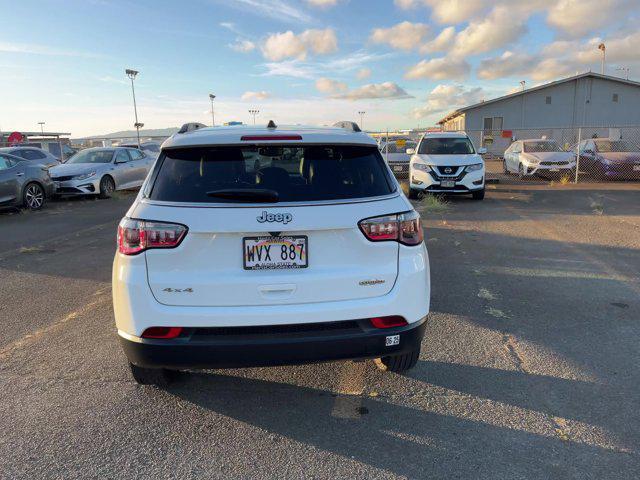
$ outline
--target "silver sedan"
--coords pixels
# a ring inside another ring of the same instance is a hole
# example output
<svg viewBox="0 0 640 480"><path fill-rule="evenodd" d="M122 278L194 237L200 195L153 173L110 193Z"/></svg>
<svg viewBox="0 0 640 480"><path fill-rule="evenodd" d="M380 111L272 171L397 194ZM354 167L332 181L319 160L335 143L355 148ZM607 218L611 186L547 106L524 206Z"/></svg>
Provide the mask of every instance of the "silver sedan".
<svg viewBox="0 0 640 480"><path fill-rule="evenodd" d="M56 195L98 195L102 198L108 198L116 190L130 189L140 187L144 181L153 163L154 159L135 148L128 148L117 147L113 148L92 148L83 150L74 155L65 163L50 169L51 176L56 186Z"/></svg>

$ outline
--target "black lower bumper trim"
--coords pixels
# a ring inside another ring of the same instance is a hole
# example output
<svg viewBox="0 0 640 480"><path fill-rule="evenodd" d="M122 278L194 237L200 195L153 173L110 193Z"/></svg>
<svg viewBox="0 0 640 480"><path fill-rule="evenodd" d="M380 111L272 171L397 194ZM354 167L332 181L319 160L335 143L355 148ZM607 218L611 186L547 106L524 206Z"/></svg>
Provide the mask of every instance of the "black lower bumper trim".
<svg viewBox="0 0 640 480"><path fill-rule="evenodd" d="M333 331L329 334L319 333L291 336L265 335L263 339L258 335L249 335L245 338L233 336L221 335L218 340L212 335L206 335L206 340L195 340L191 338L180 338L172 340L150 340L133 341L120 337L120 341L126 355L130 362L140 367L177 369L226 368L289 365L330 361L346 359L364 359L406 353L416 348L422 340L426 325L424 319L406 326L384 329L367 328L356 331L349 329L344 332ZM399 344L386 347L387 337L399 334Z"/></svg>

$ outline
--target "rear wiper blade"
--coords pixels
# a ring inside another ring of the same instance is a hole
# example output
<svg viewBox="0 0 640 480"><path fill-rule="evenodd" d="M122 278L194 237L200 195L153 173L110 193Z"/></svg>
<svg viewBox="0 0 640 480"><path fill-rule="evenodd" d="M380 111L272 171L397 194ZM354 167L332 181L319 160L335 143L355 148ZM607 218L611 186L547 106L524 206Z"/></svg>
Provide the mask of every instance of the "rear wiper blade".
<svg viewBox="0 0 640 480"><path fill-rule="evenodd" d="M279 201L279 195L277 191L268 189L221 189L219 190L214 190L206 192L207 196L243 202L276 203Z"/></svg>

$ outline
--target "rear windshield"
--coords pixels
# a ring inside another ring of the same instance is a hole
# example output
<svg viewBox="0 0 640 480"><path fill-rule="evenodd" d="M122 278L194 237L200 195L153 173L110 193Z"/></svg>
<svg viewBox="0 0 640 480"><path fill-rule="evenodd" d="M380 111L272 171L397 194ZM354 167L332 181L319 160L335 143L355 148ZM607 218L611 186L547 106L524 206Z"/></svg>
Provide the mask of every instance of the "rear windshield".
<svg viewBox="0 0 640 480"><path fill-rule="evenodd" d="M418 154L445 155L459 155L474 154L475 151L469 139L460 137L451 137L429 138L425 138L421 141Z"/></svg>
<svg viewBox="0 0 640 480"><path fill-rule="evenodd" d="M164 150L153 184L149 185L148 198L161 201L184 202L221 203L287 202L333 200L373 197L394 193L396 187L376 146L286 146L242 146L204 147Z"/></svg>

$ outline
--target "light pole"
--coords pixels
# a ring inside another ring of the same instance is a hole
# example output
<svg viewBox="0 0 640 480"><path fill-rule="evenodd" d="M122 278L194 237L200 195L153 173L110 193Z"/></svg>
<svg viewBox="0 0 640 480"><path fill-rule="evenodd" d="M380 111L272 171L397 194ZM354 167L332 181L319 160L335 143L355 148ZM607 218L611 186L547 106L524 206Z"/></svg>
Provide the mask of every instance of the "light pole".
<svg viewBox="0 0 640 480"><path fill-rule="evenodd" d="M604 75L605 73L605 69L606 51L606 47L604 43L600 43L597 48L602 51L601 68L601 74Z"/></svg>
<svg viewBox="0 0 640 480"><path fill-rule="evenodd" d="M616 68L616 71L624 71L626 75L626 80L629 80L629 76L630 68L628 67L622 66Z"/></svg>
<svg viewBox="0 0 640 480"><path fill-rule="evenodd" d="M41 133L44 134L43 125L44 127L45 122L38 122L39 126L40 124L41 129Z"/></svg>
<svg viewBox="0 0 640 480"><path fill-rule="evenodd" d="M524 91L525 90L526 82L527 81L523 80L519 82L521 86L522 91Z"/></svg>
<svg viewBox="0 0 640 480"><path fill-rule="evenodd" d="M257 124L256 123L256 115L259 114L260 111L257 109L249 109L248 111L253 117L253 125Z"/></svg>
<svg viewBox="0 0 640 480"><path fill-rule="evenodd" d="M363 118L366 112L367 111L359 111L358 113L360 116L360 121L361 119L360 126L361 128L364 132L364 125Z"/></svg>
<svg viewBox="0 0 640 480"><path fill-rule="evenodd" d="M125 71L126 75L130 78L131 82L133 99L134 109L135 121L134 125L137 131L137 139L138 147L140 147L140 140L139 129L145 125L138 121L137 110L134 85L134 80L139 72L131 69L126 69Z"/></svg>
<svg viewBox="0 0 640 480"><path fill-rule="evenodd" d="M211 103L211 108L212 122L212 126L215 126L214 106L214 100L216 96L215 95L210 93L209 96Z"/></svg>

